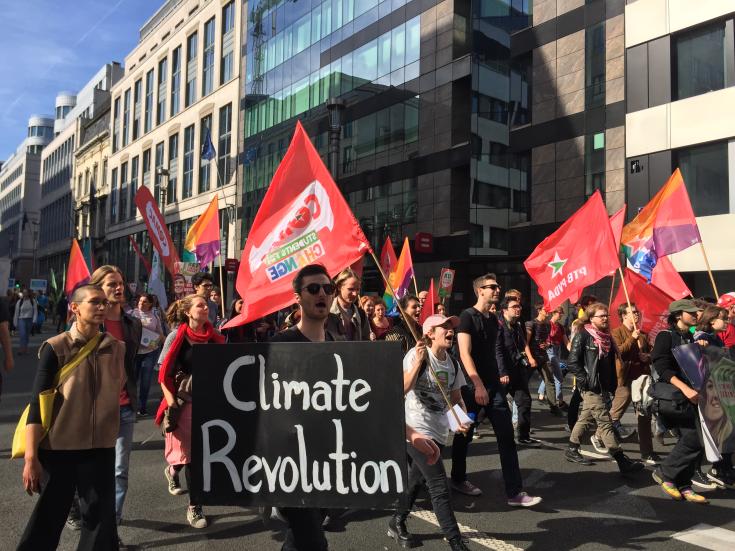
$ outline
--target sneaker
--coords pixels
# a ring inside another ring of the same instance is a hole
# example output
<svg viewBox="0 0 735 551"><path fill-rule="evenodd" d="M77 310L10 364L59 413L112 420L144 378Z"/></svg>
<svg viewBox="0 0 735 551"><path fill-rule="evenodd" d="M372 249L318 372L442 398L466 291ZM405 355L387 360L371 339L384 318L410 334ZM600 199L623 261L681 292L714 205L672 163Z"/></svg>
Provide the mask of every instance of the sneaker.
<svg viewBox="0 0 735 551"><path fill-rule="evenodd" d="M541 447L541 443L537 440L529 437L517 437L517 444L528 447L536 448Z"/></svg>
<svg viewBox="0 0 735 551"><path fill-rule="evenodd" d="M590 437L590 440L592 445L596 452L603 454L608 454L609 452L608 448L604 444L600 438L595 434Z"/></svg>
<svg viewBox="0 0 735 551"><path fill-rule="evenodd" d="M69 517L66 521L66 527L73 531L80 531L82 527L82 523L81 518L71 517Z"/></svg>
<svg viewBox="0 0 735 551"><path fill-rule="evenodd" d="M652 454L646 455L641 457L641 461L647 465L658 465L662 460L662 459L659 455L655 453L650 453Z"/></svg>
<svg viewBox="0 0 735 551"><path fill-rule="evenodd" d="M467 546L465 542L460 536L456 536L448 541L451 551L471 551L469 547Z"/></svg>
<svg viewBox="0 0 735 551"><path fill-rule="evenodd" d="M701 495L696 493L691 487L686 487L681 489L681 495L686 501L694 503L703 504L708 504L709 500L705 497Z"/></svg>
<svg viewBox="0 0 735 551"><path fill-rule="evenodd" d="M730 473L726 471L718 469L713 467L706 475L709 480L714 483L721 488L726 488L735 489L735 481Z"/></svg>
<svg viewBox="0 0 735 551"><path fill-rule="evenodd" d="M206 518L203 513L201 506L189 506L187 509L187 520L193 528L202 529L207 527L208 523Z"/></svg>
<svg viewBox="0 0 735 551"><path fill-rule="evenodd" d="M589 466L593 464L592 462L587 459L580 453L579 448L569 446L565 452L565 457L568 461L580 464L580 465Z"/></svg>
<svg viewBox="0 0 735 551"><path fill-rule="evenodd" d="M642 471L645 468L642 462L632 460L623 453L619 452L615 454L614 458L618 464L619 470L622 474L628 474Z"/></svg>
<svg viewBox="0 0 735 551"><path fill-rule="evenodd" d="M530 496L525 492L521 492L512 498L508 499L507 504L514 507L531 507L537 505L542 502L542 498L537 496Z"/></svg>
<svg viewBox="0 0 735 551"><path fill-rule="evenodd" d="M181 495L184 491L180 485L178 473L172 475L170 470L170 466L167 465L164 470L165 475L168 485L168 490L171 495Z"/></svg>
<svg viewBox="0 0 735 551"><path fill-rule="evenodd" d="M709 479L699 470L696 470L694 474L691 479L692 485L700 489L711 490L717 489L717 484Z"/></svg>
<svg viewBox="0 0 735 551"><path fill-rule="evenodd" d="M451 481L450 485L453 490L468 496L478 496L482 495L482 490L467 480L466 480L461 483L456 483L455 481Z"/></svg>

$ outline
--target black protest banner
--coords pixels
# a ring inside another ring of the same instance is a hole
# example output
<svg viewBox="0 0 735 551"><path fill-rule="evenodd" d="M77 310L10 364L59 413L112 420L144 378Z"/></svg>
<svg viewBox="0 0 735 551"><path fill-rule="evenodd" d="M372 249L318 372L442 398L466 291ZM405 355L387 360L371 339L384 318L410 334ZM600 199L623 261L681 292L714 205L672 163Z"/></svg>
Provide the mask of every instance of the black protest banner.
<svg viewBox="0 0 735 551"><path fill-rule="evenodd" d="M401 349L397 342L297 343L198 345L193 349L192 446L192 494L195 503L338 508L395 508L406 485L406 461Z"/></svg>

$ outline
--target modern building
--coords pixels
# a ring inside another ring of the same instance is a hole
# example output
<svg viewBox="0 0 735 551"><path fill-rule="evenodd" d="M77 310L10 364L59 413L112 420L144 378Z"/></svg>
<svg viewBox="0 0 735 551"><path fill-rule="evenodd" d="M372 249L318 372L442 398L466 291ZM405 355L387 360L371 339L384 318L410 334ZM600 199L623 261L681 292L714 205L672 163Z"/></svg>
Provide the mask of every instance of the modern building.
<svg viewBox="0 0 735 551"><path fill-rule="evenodd" d="M64 272L69 253L71 239L76 236L74 230L75 213L74 209L73 184L75 152L80 142L80 133L84 121L95 118L98 109L109 104L110 87L121 77L123 71L119 63L113 62L103 66L76 95L63 91L56 98L56 119L54 123L54 138L44 149L41 155L41 175L40 198L41 223L39 229L38 255L39 259L38 274L45 278L49 277L52 269L58 274Z"/></svg>
<svg viewBox="0 0 735 551"><path fill-rule="evenodd" d="M111 139L108 174L110 186L106 218L106 235L109 260L122 268L131 281L138 281L145 273L130 240L134 240L144 255L151 255L151 245L145 225L135 206L134 197L139 187L145 185L158 200L180 257L188 229L217 193L221 212L222 253L232 257L239 248L231 237L235 227L234 209L236 197L236 153L239 122L240 28L244 5L234 0L169 0L141 27L138 45L125 57L125 75L112 89ZM202 158L202 147L209 135L217 155L211 162Z"/></svg>
<svg viewBox="0 0 735 551"><path fill-rule="evenodd" d="M40 171L41 153L43 149L53 138L54 118L49 116L34 115L29 118L26 137L12 155L0 165L0 256L11 259L11 277L26 285L34 274L39 229Z"/></svg>
<svg viewBox="0 0 735 551"><path fill-rule="evenodd" d="M728 237L735 226L735 26L735 3L724 0L710 0L694 4L681 0L638 0L625 6L626 28L625 38L626 72L626 113L625 158L628 203L633 212L659 190L676 166L681 169L720 294L735 289L735 243ZM700 246L695 246L672 256L673 262L696 295L713 295Z"/></svg>

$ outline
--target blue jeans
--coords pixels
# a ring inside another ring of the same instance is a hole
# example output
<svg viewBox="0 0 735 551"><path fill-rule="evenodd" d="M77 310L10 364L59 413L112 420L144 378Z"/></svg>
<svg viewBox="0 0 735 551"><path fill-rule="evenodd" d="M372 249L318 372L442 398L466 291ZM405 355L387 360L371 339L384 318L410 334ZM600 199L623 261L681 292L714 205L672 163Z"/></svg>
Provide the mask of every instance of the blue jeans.
<svg viewBox="0 0 735 551"><path fill-rule="evenodd" d="M122 517L122 511L128 487L128 480L129 462L133 438L134 425L136 417L135 412L129 405L120 407L120 426L115 448L115 504L116 514L118 525Z"/></svg>
<svg viewBox="0 0 735 551"><path fill-rule="evenodd" d="M147 404L154 368L160 353L160 348L148 353L136 355L135 366L135 371L136 377L139 383L139 411L142 413L147 413Z"/></svg>
<svg viewBox="0 0 735 551"><path fill-rule="evenodd" d="M25 349L28 347L29 339L32 326L32 318L19 318L18 323L19 340L20 348Z"/></svg>
<svg viewBox="0 0 735 551"><path fill-rule="evenodd" d="M560 365L560 345L554 345L547 348L546 352L550 362L554 378L555 394L557 401L557 403L563 400L562 388L563 376ZM538 388L538 395L541 396L545 394L545 383L543 377Z"/></svg>

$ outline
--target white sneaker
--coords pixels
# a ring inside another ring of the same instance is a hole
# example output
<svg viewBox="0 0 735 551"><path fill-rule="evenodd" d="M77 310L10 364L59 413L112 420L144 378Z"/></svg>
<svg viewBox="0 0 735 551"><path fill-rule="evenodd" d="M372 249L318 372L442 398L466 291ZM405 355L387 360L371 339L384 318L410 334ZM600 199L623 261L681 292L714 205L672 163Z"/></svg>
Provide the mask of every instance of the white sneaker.
<svg viewBox="0 0 735 551"><path fill-rule="evenodd" d="M191 526L198 529L202 529L207 527L208 523L206 518L203 513L201 506L189 506L187 509L187 520Z"/></svg>
<svg viewBox="0 0 735 551"><path fill-rule="evenodd" d="M609 452L608 448L604 444L600 438L596 434L591 436L590 440L593 447L598 453L603 454L608 454Z"/></svg>
<svg viewBox="0 0 735 551"><path fill-rule="evenodd" d="M510 506L519 507L531 507L536 505L542 502L542 498L535 496L530 496L525 492L521 492L514 497L507 500L507 504Z"/></svg>

